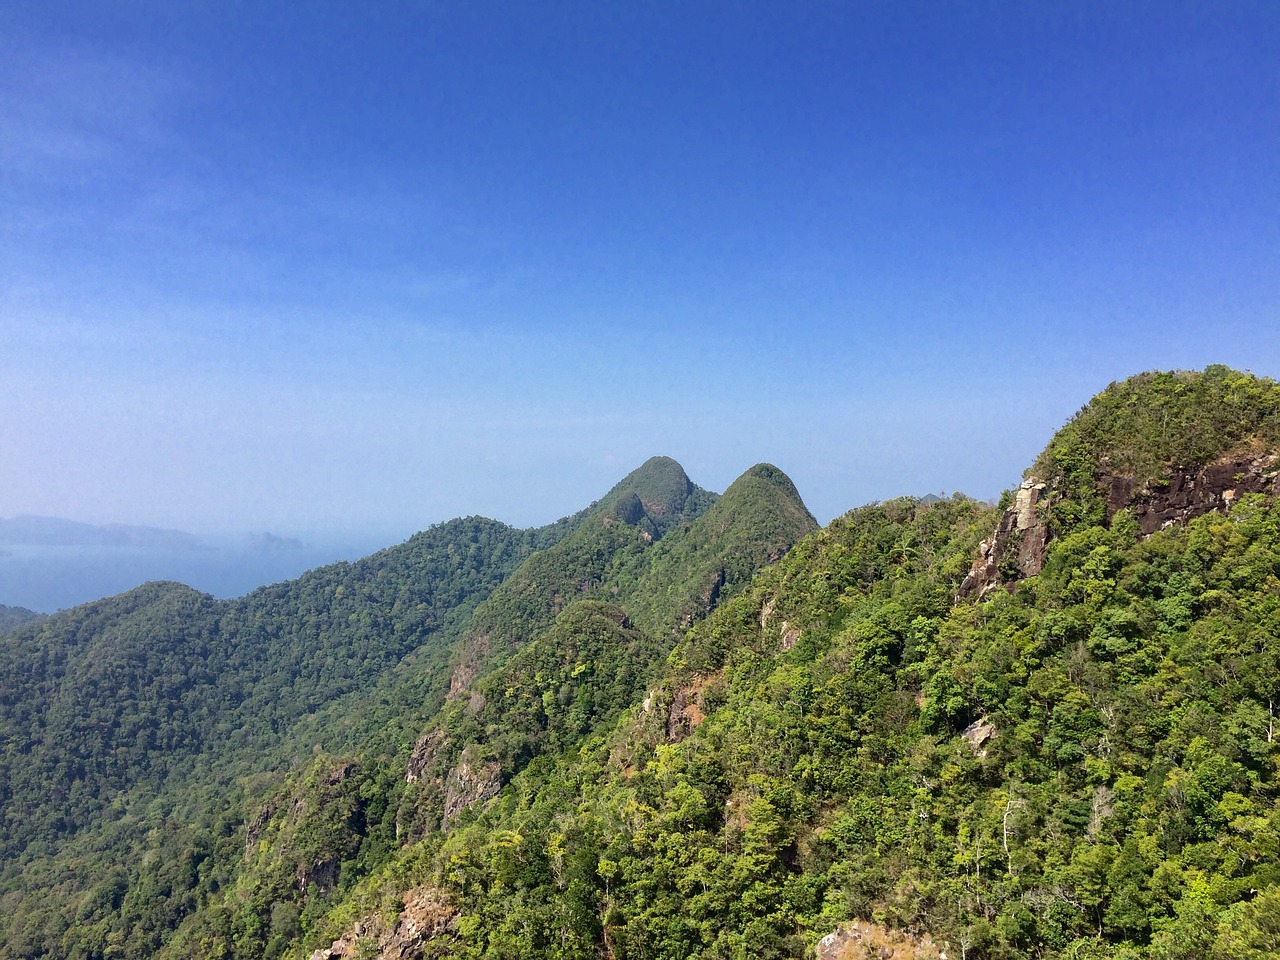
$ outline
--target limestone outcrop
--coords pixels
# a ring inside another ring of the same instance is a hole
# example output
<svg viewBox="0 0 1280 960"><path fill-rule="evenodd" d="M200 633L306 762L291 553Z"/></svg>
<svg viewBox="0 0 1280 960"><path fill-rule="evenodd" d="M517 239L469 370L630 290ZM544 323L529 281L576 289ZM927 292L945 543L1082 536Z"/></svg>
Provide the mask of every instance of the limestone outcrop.
<svg viewBox="0 0 1280 960"><path fill-rule="evenodd" d="M1015 494L1014 504L1005 510L993 535L980 543L978 555L959 590L960 596L984 596L992 589L1038 574L1042 568L1050 536L1048 524L1041 507L1048 484L1033 478L1022 482Z"/></svg>
<svg viewBox="0 0 1280 960"><path fill-rule="evenodd" d="M496 796L502 788L501 768L498 762L492 759L481 759L474 755L476 751L471 748L464 751L456 766L449 773L445 782L444 807L441 828L446 831L467 808L477 803L482 803Z"/></svg>

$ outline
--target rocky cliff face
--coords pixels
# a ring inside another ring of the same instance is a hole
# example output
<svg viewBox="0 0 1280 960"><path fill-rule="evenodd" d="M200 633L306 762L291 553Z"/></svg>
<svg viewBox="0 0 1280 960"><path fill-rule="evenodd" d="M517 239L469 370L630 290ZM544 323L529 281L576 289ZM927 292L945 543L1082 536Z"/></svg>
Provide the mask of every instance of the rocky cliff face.
<svg viewBox="0 0 1280 960"><path fill-rule="evenodd" d="M1215 511L1225 512L1246 493L1280 494L1280 455L1250 451L1228 455L1195 469L1172 469L1163 481L1139 486L1132 478L1103 472L1098 487L1106 496L1106 519L1109 524L1119 510L1128 508L1145 537L1174 524L1184 524L1194 518ZM1056 494L1051 483L1030 477L1016 490L1014 504L1005 511L994 534L980 545L979 553L959 590L959 596L984 596L999 585L1011 590L1020 580L1040 573L1052 534L1049 520Z"/></svg>
<svg viewBox="0 0 1280 960"><path fill-rule="evenodd" d="M328 947L313 951L310 960L354 960L358 958L375 958L379 960L418 960L424 956L426 946L429 941L452 933L456 924L457 910L446 892L433 888L424 887L411 890L403 896L403 909L392 925L374 914L358 922L346 933Z"/></svg>
<svg viewBox="0 0 1280 960"><path fill-rule="evenodd" d="M1256 454L1251 452L1224 457L1195 471L1178 471L1171 473L1166 483L1135 490L1133 481L1120 477L1106 477L1108 521L1120 509L1128 507L1145 536L1176 523L1184 524L1195 517L1214 511L1226 511L1245 494L1256 493L1275 495L1280 492L1280 456L1273 454Z"/></svg>
<svg viewBox="0 0 1280 960"><path fill-rule="evenodd" d="M444 805L441 827L446 832L460 815L473 804L482 803L498 795L502 786L501 766L496 760L474 758L470 755L475 751L464 751L462 757L446 778Z"/></svg>
<svg viewBox="0 0 1280 960"><path fill-rule="evenodd" d="M979 553L959 590L960 596L985 595L997 585L1007 585L1040 572L1050 535L1042 514L1038 509L1048 484L1034 479L1028 479L1022 483L1016 492L1014 505L1006 509L993 535L980 544Z"/></svg>
<svg viewBox="0 0 1280 960"><path fill-rule="evenodd" d="M720 670L708 675L695 674L688 684L677 687L672 695L666 718L666 739L668 743L678 743L688 738L703 721L711 708L707 705L704 695L706 688L723 683L724 671ZM652 696L645 701L645 709L652 703Z"/></svg>
<svg viewBox="0 0 1280 960"><path fill-rule="evenodd" d="M852 920L819 941L815 949L816 960L864 960L869 957L878 960L946 960L949 954L926 934L915 935L866 921Z"/></svg>
<svg viewBox="0 0 1280 960"><path fill-rule="evenodd" d="M473 744L464 750L441 781L437 772L434 784L443 794L440 824L441 829L446 831L469 806L482 803L496 796L502 787L502 769L497 761L483 756L480 746ZM441 768L441 758L448 755L448 740L441 730L433 730L424 735L417 743L408 763L406 782L413 783Z"/></svg>

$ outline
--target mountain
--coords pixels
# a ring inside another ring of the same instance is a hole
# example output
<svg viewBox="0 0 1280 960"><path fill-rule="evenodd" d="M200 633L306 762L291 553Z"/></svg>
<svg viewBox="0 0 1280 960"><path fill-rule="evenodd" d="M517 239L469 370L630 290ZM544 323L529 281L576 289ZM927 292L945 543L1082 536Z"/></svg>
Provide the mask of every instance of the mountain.
<svg viewBox="0 0 1280 960"><path fill-rule="evenodd" d="M219 601L177 584L155 584L67 611L20 630L0 645L1 792L5 815L0 833L0 895L7 908L0 920L0 956L108 956L118 947L131 955L153 955L187 914L217 918L226 889L267 882L245 857L246 836L277 834L272 797L300 788L288 772L311 758L351 747L361 760L336 766L354 774L333 780L364 792L352 840L373 864L388 843L367 807L396 810L413 739L472 674L495 670L589 594L625 594L642 575L665 587L664 577L647 572L648 556L665 557L671 576L696 584L716 579L731 591L815 524L802 506L778 504L788 516L762 527L758 540L728 537L685 561L678 545L700 536L698 521L718 501L668 458L653 458L589 508L545 528L519 531L482 519L454 520L354 564L336 564L232 601ZM718 595L691 597L675 590L682 604L656 645L670 645L675 620L696 618L714 605ZM304 901L309 883L328 893L326 857L298 867ZM265 939L252 929L225 937L239 955L258 955ZM270 921L270 902L244 913L248 927ZM650 616L662 617L662 604L649 604Z"/></svg>
<svg viewBox="0 0 1280 960"><path fill-rule="evenodd" d="M1050 441L1015 493L994 536L985 544L962 591L985 591L1040 572L1050 540L1091 524L1108 525L1120 510L1138 524L1144 536L1212 511L1223 510L1247 493L1276 493L1280 462L1280 385L1217 365L1200 372L1150 372L1110 386L1092 400Z"/></svg>
<svg viewBox="0 0 1280 960"><path fill-rule="evenodd" d="M59 518L26 515L9 518L0 518L0 545L65 546L104 546L167 550L199 550L208 548L194 535L176 530L118 524L97 525Z"/></svg>
<svg viewBox="0 0 1280 960"><path fill-rule="evenodd" d="M446 661L449 644L470 610L531 552L556 535L542 531L518 531L490 520L468 519L442 524L355 564L339 563L233 601L218 601L177 584L152 583L120 596L73 608L5 637L0 650L0 736L7 748L0 757L0 799L6 812L0 833L1 890L12 910L0 919L1 955L64 955L47 932L69 922L100 889L109 911L120 912L132 851L147 849L147 834L166 823L167 840L209 850L217 843L173 814L173 804L186 803L191 821L216 819L243 791L237 779L249 771L277 769L309 746L288 736L304 719L313 738L324 708L350 695L366 696L408 656ZM70 878L53 895L39 877L57 862ZM143 934L171 921L138 922ZM101 865L104 850L112 855L110 870Z"/></svg>
<svg viewBox="0 0 1280 960"><path fill-rule="evenodd" d="M659 456L651 458L613 487L597 504L585 511L585 515L594 517L612 515L630 525L637 527L656 539L681 522L693 520L707 510L715 500L715 496L692 483L681 466L673 459Z"/></svg>
<svg viewBox="0 0 1280 960"><path fill-rule="evenodd" d="M1280 770L1273 718L1280 695L1280 385L1213 366L1201 372L1149 373L1107 387L1063 427L998 507L961 497L892 500L856 508L819 531L789 479L772 465L754 466L718 497L694 486L676 462L655 457L588 508L547 527L523 532L475 519L439 526L397 548L224 603L167 583L65 612L0 639L4 836L0 868L0 957L579 958L623 960L893 956L989 958L1259 958L1280 955Z"/></svg>
<svg viewBox="0 0 1280 960"><path fill-rule="evenodd" d="M817 527L788 478L774 467L754 466L717 499L691 486L673 460L651 460L581 516L575 528L552 546L529 557L476 610L455 648L446 699L405 756L323 755L277 793L264 797L253 816L255 845L239 874L244 887L220 905L193 917L171 946L174 957L194 951L200 942L234 940L237 925L259 931L257 939L241 938L242 956L273 955L280 942L271 938L269 919L278 903L292 904L303 923L377 863L414 839L432 843L498 794L521 771L613 721L657 675L682 626L697 620L745 587L755 572ZM352 798L349 816L332 820L334 791Z"/></svg>
<svg viewBox="0 0 1280 960"><path fill-rule="evenodd" d="M472 803L489 797L516 772L550 746L568 746L631 704L653 678L680 632L746 586L756 571L780 558L791 544L817 527L790 480L773 466L759 465L746 472L701 516L653 544L645 523L652 506L625 524L613 507L579 530L517 571L473 617L471 629L486 637L487 665L454 672L451 701L419 739L408 764L407 779L422 783L422 795L414 799L414 814L444 828ZM492 641L500 632L497 623L522 624L528 634L502 644L516 651L511 657L493 656ZM526 600L540 588L545 602L533 611ZM600 569L588 570L580 563L583 555L600 560ZM568 585L549 575L572 570ZM612 502L626 504L626 493Z"/></svg>
<svg viewBox="0 0 1280 960"><path fill-rule="evenodd" d="M27 623L41 619L46 615L18 606L7 606L0 603L0 634L10 632Z"/></svg>
<svg viewBox="0 0 1280 960"><path fill-rule="evenodd" d="M1037 570L997 565L1006 589L960 591L1008 513L958 496L928 505L910 498L859 508L802 541L704 620L683 631L657 676L614 720L543 754L443 831L416 838L305 925L299 957L817 957L828 960L865 956L1260 958L1280 953L1280 812L1273 717L1280 681L1280 526L1271 427L1280 405L1274 382L1212 367L1203 373L1152 374L1113 385L1065 426L1027 476L1049 493L1029 513L1048 530ZM1235 496L1214 495L1148 529L1142 518L1179 492L1176 477L1192 477L1244 452ZM1188 455L1186 434L1138 435L1157 397L1160 423L1214 423L1213 440ZM625 628L599 609L582 631L626 645ZM566 635L556 637L567 665L587 662ZM1223 404L1242 399L1243 422L1221 423ZM1116 477L1131 482L1125 502L1107 500ZM1247 493L1255 467L1263 489Z"/></svg>

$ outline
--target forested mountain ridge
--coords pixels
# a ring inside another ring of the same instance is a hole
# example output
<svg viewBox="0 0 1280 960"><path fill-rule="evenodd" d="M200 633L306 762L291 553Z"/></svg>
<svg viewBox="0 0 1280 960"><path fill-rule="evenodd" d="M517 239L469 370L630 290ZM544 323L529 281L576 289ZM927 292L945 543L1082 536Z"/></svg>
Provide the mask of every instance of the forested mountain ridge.
<svg viewBox="0 0 1280 960"><path fill-rule="evenodd" d="M70 609L14 633L0 642L0 786L5 814L0 830L0 889L7 908L0 917L1 955L50 952L47 930L64 927L106 882L95 866L104 847L116 852L107 884L114 891L140 837L164 822L195 844L174 808L206 790L187 819L215 818L218 791L233 801L245 770L272 769L304 747L288 735L292 725L350 694L363 695L409 653L419 660L443 660L469 610L556 530L518 531L493 521L474 518L441 524L354 564L338 563L232 601L218 601L178 584L153 583L112 598ZM67 861L58 891L49 891L45 874L61 857ZM82 915L79 936L91 942L95 907ZM121 908L111 892L107 912Z"/></svg>
<svg viewBox="0 0 1280 960"><path fill-rule="evenodd" d="M418 741L408 764L407 779L423 785L413 804L416 819L439 814L435 824L445 826L471 803L491 797L511 775L549 746L567 747L630 704L663 662L679 629L688 626L746 586L757 570L781 557L791 544L817 527L788 478L771 465L757 465L740 477L703 515L654 544L640 524L618 524L616 515L602 517L598 529L588 521L575 535L530 561L546 584L548 567L569 572L576 599L557 588L546 617L539 611L516 621L530 628L530 640L511 646L513 657L493 659L482 676L454 686L452 699ZM487 627L504 603L504 589L514 581L525 594L534 576L522 568L496 593L474 619ZM582 577L583 567L569 561L580 556L584 545L611 570ZM613 554L601 548L602 539L594 533L620 545Z"/></svg>
<svg viewBox="0 0 1280 960"><path fill-rule="evenodd" d="M1118 455L1149 451L1158 465L1198 469L1242 448L1264 466L1278 452L1268 432L1280 408L1276 383L1213 367L1202 374L1150 375L1114 385L1063 429L1046 454L1074 435L1078 463L1096 471L1079 504L1068 489L1055 503L1059 516L1077 514L1045 540L1043 567L1003 589L957 599L960 585L1003 512L959 497L929 505L910 499L859 508L801 542L743 592L681 635L661 676L612 724L533 760L487 803L468 810L449 831L414 839L338 900L329 917L314 919L295 957L658 958L852 957L912 940L924 956L1251 959L1280 955L1280 813L1273 711L1280 700L1280 511L1272 485L1146 532L1129 506L1096 512L1095 492ZM1108 444L1089 444L1089 422L1117 424L1150 405L1152 387L1163 393L1171 422L1194 423L1221 416L1221 385L1257 398L1257 418L1215 429L1215 447L1179 463L1180 444L1114 431Z"/></svg>
<svg viewBox="0 0 1280 960"><path fill-rule="evenodd" d="M38 613L23 607L0 604L0 634L11 632L23 625L43 618L45 614Z"/></svg>
<svg viewBox="0 0 1280 960"><path fill-rule="evenodd" d="M532 555L509 575L488 600L477 609L453 655L450 689L462 690L493 659L501 659L552 623L555 617L573 598L597 592L605 581L622 577L666 532L684 530L715 503L716 496L691 483L680 464L666 457L653 457L618 483L599 501L573 517L572 527L555 543Z"/></svg>
<svg viewBox="0 0 1280 960"><path fill-rule="evenodd" d="M1090 524L1109 524L1118 511L1126 510L1144 534L1224 508L1248 493L1276 493L1280 460L1280 385L1217 365L1200 372L1149 372L1110 386L1091 401L1050 441L1015 493L994 535L984 543L962 592L980 592L1041 572L1049 540Z"/></svg>
<svg viewBox="0 0 1280 960"><path fill-rule="evenodd" d="M557 544L531 556L477 609L456 649L449 697L409 752L392 757L366 749L343 756L318 755L308 768L263 802L252 819L248 846L235 889L184 924L164 955L183 956L221 945L238 957L277 956L292 937L314 925L352 885L369 876L414 837L437 837L496 795L510 778L546 752L568 749L630 705L657 673L681 625L696 620L747 585L755 572L817 527L788 478L773 466L753 466L718 499L701 496L711 506L686 512L673 461L650 461L623 491L614 490ZM660 501L649 495L656 473L670 497Z"/></svg>
<svg viewBox="0 0 1280 960"><path fill-rule="evenodd" d="M751 468L718 498L696 488L673 460L654 458L587 509L536 532L471 520L418 554L430 586L377 564L269 589L256 602L225 606L177 585L153 585L2 639L4 683L52 683L47 712L39 696L1 707L41 736L5 742L5 784L38 815L0 874L0 957L418 958L640 960L848 957L914 946L920 956L1252 960L1280 955L1280 778L1273 720L1280 693L1280 384L1214 366L1202 372L1149 373L1109 386L1065 425L998 509L963 497L895 500L858 508L818 531L789 479L768 464ZM119 703L162 705L156 726L76 700L68 676L117 691ZM74 780L62 793L24 784L47 759L69 765ZM166 770L163 781L112 793L113 777ZM106 736L107 750L81 750L81 736ZM229 678L203 678L225 656Z"/></svg>
<svg viewBox="0 0 1280 960"><path fill-rule="evenodd" d="M408 750L421 726L440 707L476 633L503 635L498 661L550 626L561 609L590 590L626 591L642 576L667 589L637 558L647 552L666 558L671 577L711 578L737 586L815 524L802 506L786 508L796 531L786 536L779 522L762 524L759 547L750 536L717 550L692 544L688 533L718 498L693 484L674 460L654 457L593 505L548 527L521 531L482 519L450 521L357 563L334 565L224 603L177 584L155 584L59 614L5 639L0 649L0 782L6 815L0 839L0 956L153 955L183 917L234 885L253 887L254 870L237 862L249 836L278 829L261 804L280 789L280 775L315 751L351 748L363 757L330 785L379 795L358 805L362 816L392 803L391 830L396 827L392 781L403 784ZM376 861L384 836L362 824L362 857ZM688 618L714 606L715 597L689 598L677 616ZM263 947L251 929L238 936L246 957ZM721 563L730 573L682 560L681 550Z"/></svg>

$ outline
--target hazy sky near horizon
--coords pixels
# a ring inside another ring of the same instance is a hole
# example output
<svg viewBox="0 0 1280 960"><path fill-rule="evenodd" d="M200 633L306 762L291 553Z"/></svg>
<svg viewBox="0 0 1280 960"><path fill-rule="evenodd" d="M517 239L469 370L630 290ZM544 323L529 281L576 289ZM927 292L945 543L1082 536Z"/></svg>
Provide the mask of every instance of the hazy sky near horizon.
<svg viewBox="0 0 1280 960"><path fill-rule="evenodd" d="M435 521L475 512L522 525L545 523L585 505L653 453L675 456L699 484L719 491L758 460L784 468L822 522L871 499L960 489L985 498L1015 483L1053 431L1107 382L1146 369L1229 365L1280 376L1280 6L1270 2L1080 3L204 3L16 1L0 8L0 516L30 513L196 530L385 531L389 542Z"/></svg>

